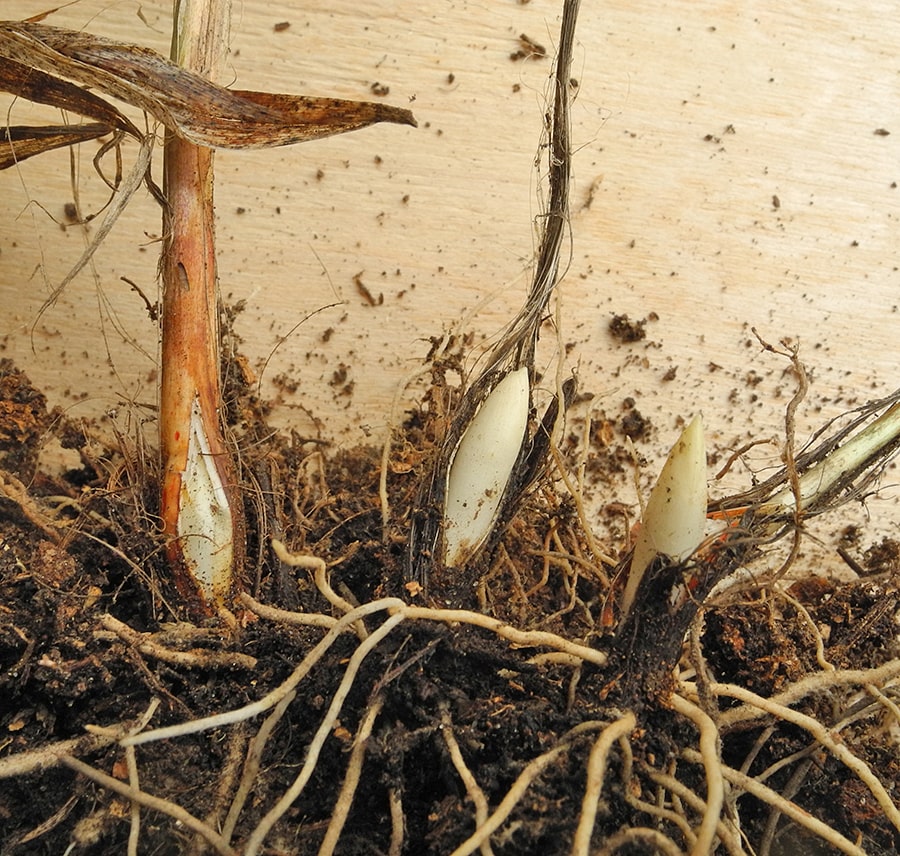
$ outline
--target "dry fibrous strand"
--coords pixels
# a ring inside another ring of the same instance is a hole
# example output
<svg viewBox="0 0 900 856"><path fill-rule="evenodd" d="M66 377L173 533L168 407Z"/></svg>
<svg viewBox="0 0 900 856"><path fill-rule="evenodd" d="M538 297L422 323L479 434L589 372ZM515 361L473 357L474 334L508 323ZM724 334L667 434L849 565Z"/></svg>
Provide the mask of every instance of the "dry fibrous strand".
<svg viewBox="0 0 900 856"><path fill-rule="evenodd" d="M83 90L88 87L142 109L183 138L202 146L237 148L281 146L355 130L380 121L413 125L417 124L410 110L377 103L228 89L176 65L150 49L97 36L35 23L9 21L0 23L0 88L30 99L67 109L137 137L141 134L120 112L101 98Z"/></svg>

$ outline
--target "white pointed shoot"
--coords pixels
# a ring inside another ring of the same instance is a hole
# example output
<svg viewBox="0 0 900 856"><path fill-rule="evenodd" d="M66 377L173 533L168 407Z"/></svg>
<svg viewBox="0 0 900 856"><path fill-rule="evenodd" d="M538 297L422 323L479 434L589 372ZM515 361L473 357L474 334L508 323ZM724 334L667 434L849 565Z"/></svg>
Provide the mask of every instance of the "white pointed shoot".
<svg viewBox="0 0 900 856"><path fill-rule="evenodd" d="M186 468L181 481L178 529L184 563L209 604L221 604L228 592L232 580L233 545L232 519L228 495L221 480L200 413L199 403L195 400L191 414L191 425Z"/></svg>
<svg viewBox="0 0 900 856"><path fill-rule="evenodd" d="M637 540L621 603L621 616L626 616L632 608L640 582L653 559L660 553L677 561L688 558L701 544L705 535L707 500L706 451L701 417L697 415L683 432L671 451L647 503Z"/></svg>
<svg viewBox="0 0 900 856"><path fill-rule="evenodd" d="M463 434L449 469L445 503L443 564L449 567L460 567L484 544L493 529L501 501L521 449L527 426L529 407L529 370L524 367L508 373L484 400Z"/></svg>

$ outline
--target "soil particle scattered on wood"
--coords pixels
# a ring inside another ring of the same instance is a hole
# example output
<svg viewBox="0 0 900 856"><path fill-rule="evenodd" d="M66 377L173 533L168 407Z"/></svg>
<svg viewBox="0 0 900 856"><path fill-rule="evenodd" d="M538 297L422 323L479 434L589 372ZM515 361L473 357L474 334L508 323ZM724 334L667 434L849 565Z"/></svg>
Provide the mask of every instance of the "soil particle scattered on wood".
<svg viewBox="0 0 900 856"><path fill-rule="evenodd" d="M510 58L513 62L529 59L543 59L547 57L547 50L545 46L536 42L527 35L523 33L518 38L519 48L510 54Z"/></svg>
<svg viewBox="0 0 900 856"><path fill-rule="evenodd" d="M624 414L621 419L621 427L622 433L633 441L642 440L646 440L650 435L652 428L651 420L643 415L637 408L634 399L629 397L624 400L623 405Z"/></svg>
<svg viewBox="0 0 900 856"><path fill-rule="evenodd" d="M608 326L609 332L617 341L627 344L634 343L645 339L646 335L646 319L635 321L630 321L628 314L616 314L611 319Z"/></svg>

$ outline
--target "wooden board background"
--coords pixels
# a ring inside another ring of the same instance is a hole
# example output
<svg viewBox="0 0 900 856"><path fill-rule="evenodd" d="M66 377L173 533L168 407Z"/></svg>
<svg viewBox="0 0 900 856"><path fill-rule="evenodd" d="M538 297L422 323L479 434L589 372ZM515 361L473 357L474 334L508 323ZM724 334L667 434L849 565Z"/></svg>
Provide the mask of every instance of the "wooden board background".
<svg viewBox="0 0 900 856"><path fill-rule="evenodd" d="M900 19L889 2L709 2L702 0L644 4L610 0L583 3L575 65L577 81L571 265L560 291L564 369L577 368L595 411L617 419L628 396L655 425L641 451L654 463L676 437L678 420L703 410L711 449L722 455L751 438L780 437L784 407L795 387L784 360L763 352L751 332L797 344L814 380L798 438L833 414L899 386L900 272L896 247L900 193ZM236 325L245 351L270 395L278 381L278 423L349 446L384 437L398 385L421 368L430 340L456 325L493 337L519 305L528 282L540 206L535 158L541 136L550 60L511 61L521 33L553 50L559 4L550 0L397 3L392 0L244 0L235 4L230 81L234 86L373 100L373 85L389 90L385 100L414 109L419 129L385 126L289 149L219 153L217 195L222 293L247 304ZM84 230L65 224L64 205L74 199L68 154L55 152L0 175L0 355L13 356L70 416L106 418L129 410L153 420L157 334L142 301L119 277L128 277L154 300L159 211L144 193L132 203L88 271L42 313L42 303L84 247ZM169 50L170 0L81 0L47 21ZM108 196L92 170L93 146L78 154L76 183L84 212L98 212ZM619 345L606 330L614 312L648 320L644 342ZM871 513L882 530L896 527L896 469ZM6 122L19 125L53 113L6 101ZM37 0L4 0L3 17L20 18L45 9ZM747 463L757 469L778 460L774 445L753 451ZM370 306L353 281L356 275L379 301ZM544 363L552 371L555 341L547 336ZM417 397L415 385L400 399L401 407Z"/></svg>

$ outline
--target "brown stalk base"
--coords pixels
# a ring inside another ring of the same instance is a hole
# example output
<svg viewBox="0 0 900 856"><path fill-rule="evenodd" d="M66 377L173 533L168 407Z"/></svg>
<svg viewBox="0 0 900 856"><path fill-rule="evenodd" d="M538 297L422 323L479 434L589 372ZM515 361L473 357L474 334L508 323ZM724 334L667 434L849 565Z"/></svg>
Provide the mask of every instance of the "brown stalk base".
<svg viewBox="0 0 900 856"><path fill-rule="evenodd" d="M243 518L240 493L230 452L225 443L219 408L222 399L219 372L218 288L215 249L213 191L214 152L170 135L166 143L165 188L168 205L165 221L168 236L163 255L162 346L160 400L160 432L163 469L160 507L170 568L183 602L188 603L195 618L214 613L215 607L200 591L183 548L181 519L183 475L187 467L192 408L198 408L209 449L209 463L215 467L230 504L230 523L234 534L235 568L240 565L240 550L243 540ZM238 586L233 578L220 587L226 589Z"/></svg>

